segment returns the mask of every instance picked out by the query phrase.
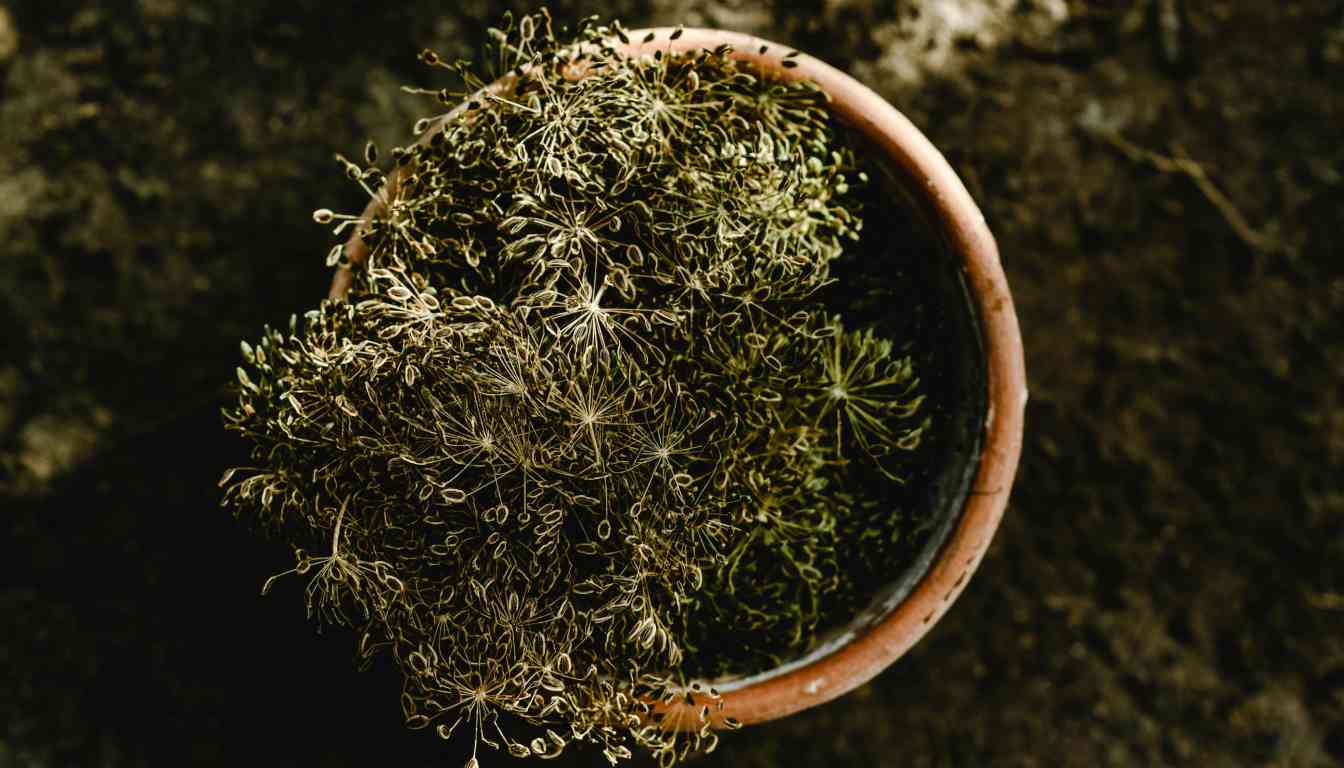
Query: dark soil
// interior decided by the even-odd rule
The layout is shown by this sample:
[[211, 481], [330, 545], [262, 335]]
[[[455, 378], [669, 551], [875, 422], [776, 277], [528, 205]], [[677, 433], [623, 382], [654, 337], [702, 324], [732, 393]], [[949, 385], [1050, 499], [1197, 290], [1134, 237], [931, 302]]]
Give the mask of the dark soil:
[[[947, 0], [842, 0], [802, 4], [643, 0], [600, 6], [553, 5], [557, 17], [618, 12], [630, 25], [710, 22], [751, 31], [817, 54], [871, 83], [926, 131], [966, 181], [997, 235], [1023, 327], [1031, 389], [1023, 462], [1007, 517], [984, 563], [955, 607], [914, 651], [866, 687], [825, 707], [729, 736], [701, 765], [822, 766], [1100, 765], [1313, 766], [1344, 762], [1344, 200], [1344, 2], [965, 0], [962, 17], [981, 19], [939, 43], [907, 32], [948, 8]], [[362, 203], [330, 155], [358, 153], [368, 136], [391, 146], [425, 107], [397, 85], [435, 82], [414, 60], [425, 45], [450, 58], [467, 53], [502, 9], [480, 2], [375, 4], [36, 0], [0, 5], [0, 231], [7, 269], [0, 277], [0, 316], [8, 328], [0, 371], [0, 765], [460, 765], [454, 747], [402, 730], [391, 669], [356, 672], [348, 633], [314, 637], [296, 585], [258, 597], [264, 575], [287, 568], [289, 555], [218, 509], [218, 472], [245, 460], [244, 445], [221, 429], [218, 412], [241, 339], [310, 306], [325, 292], [328, 234], [311, 223], [312, 208], [357, 209]], [[595, 765], [600, 756], [576, 752], [565, 765]], [[1169, 160], [1185, 156], [1203, 171], [1183, 172]]]

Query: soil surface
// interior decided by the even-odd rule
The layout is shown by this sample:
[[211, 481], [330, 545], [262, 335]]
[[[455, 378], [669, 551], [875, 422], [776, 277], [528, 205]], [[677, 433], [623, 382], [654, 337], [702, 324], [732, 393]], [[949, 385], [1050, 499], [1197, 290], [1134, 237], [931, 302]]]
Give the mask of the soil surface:
[[[954, 608], [913, 652], [853, 695], [789, 719], [731, 734], [697, 765], [788, 766], [1326, 766], [1344, 761], [1344, 172], [1344, 3], [1151, 0], [837, 0], [767, 3], [696, 0], [633, 0], [596, 5], [553, 4], [556, 18], [617, 14], [631, 27], [682, 22], [750, 31], [816, 54], [860, 77], [908, 114], [946, 154], [982, 206], [999, 242], [1024, 331], [1031, 391], [1023, 460], [1008, 515], [983, 565]], [[303, 615], [299, 586], [258, 596], [264, 576], [287, 568], [290, 555], [217, 507], [221, 469], [245, 461], [244, 445], [219, 425], [240, 340], [311, 306], [326, 292], [328, 233], [310, 221], [314, 207], [356, 211], [363, 203], [331, 155], [398, 143], [430, 106], [398, 85], [442, 86], [415, 58], [428, 45], [447, 58], [469, 55], [505, 7], [476, 0], [385, 4], [32, 0], [0, 3], [0, 316], [7, 328], [0, 379], [0, 765], [461, 765], [460, 749], [401, 728], [396, 677], [384, 664], [356, 672], [349, 633], [317, 633]], [[596, 766], [601, 756], [578, 751], [560, 763]], [[486, 767], [515, 761], [483, 752]]]

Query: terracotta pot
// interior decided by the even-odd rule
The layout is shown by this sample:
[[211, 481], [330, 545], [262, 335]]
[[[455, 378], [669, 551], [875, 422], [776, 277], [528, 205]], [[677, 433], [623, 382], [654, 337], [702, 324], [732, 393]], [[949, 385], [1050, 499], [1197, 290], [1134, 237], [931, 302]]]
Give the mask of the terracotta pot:
[[[951, 606], [978, 565], [1004, 513], [1019, 458], [1027, 393], [1021, 334], [996, 245], [981, 212], [943, 156], [909, 120], [870, 89], [836, 68], [803, 53], [789, 58], [792, 68], [782, 65], [791, 49], [750, 35], [707, 29], [686, 29], [672, 41], [673, 27], [629, 31], [632, 44], [623, 47], [632, 54], [709, 49], [726, 44], [733, 47], [732, 56], [783, 79], [810, 79], [829, 95], [832, 113], [864, 137], [873, 151], [901, 176], [906, 191], [922, 209], [948, 254], [961, 264], [964, 282], [979, 324], [986, 406], [983, 416], [978, 465], [960, 510], [952, 509], [947, 532], [914, 582], [902, 586], [900, 602], [876, 616], [870, 616], [804, 658], [759, 675], [716, 683], [724, 704], [711, 715], [717, 727], [730, 717], [746, 725], [772, 720], [827, 702], [867, 682], [909, 650]], [[358, 229], [346, 243], [346, 256], [357, 264], [368, 251]], [[351, 274], [340, 269], [333, 279], [329, 295], [340, 298], [350, 288]], [[377, 199], [365, 210], [365, 218], [378, 211]], [[654, 40], [640, 43], [651, 32]], [[387, 184], [396, 184], [395, 172]]]

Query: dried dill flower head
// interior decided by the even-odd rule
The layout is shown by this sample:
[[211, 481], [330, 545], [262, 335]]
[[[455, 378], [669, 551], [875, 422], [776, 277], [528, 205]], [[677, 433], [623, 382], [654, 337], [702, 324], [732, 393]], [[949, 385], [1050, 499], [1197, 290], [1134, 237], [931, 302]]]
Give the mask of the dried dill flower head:
[[858, 462], [896, 478], [922, 430], [915, 374], [887, 340], [846, 328], [814, 298], [831, 281], [830, 264], [861, 227], [849, 186], [860, 181], [852, 155], [836, 138], [819, 91], [812, 84], [777, 82], [715, 50], [630, 59], [613, 46], [627, 35], [618, 25], [582, 27], [573, 43], [557, 44], [544, 13], [494, 32], [492, 89], [466, 65], [442, 65], [464, 76], [466, 91], [438, 94], [457, 110], [418, 124], [419, 143], [393, 150], [393, 172], [343, 161], [380, 204], [368, 218], [317, 211], [318, 221], [360, 227], [367, 247], [348, 294], [243, 347], [237, 405], [226, 411], [226, 424], [252, 442], [257, 466], [229, 472], [225, 503], [274, 527], [297, 548], [294, 573], [306, 580], [309, 612], [360, 631], [363, 653], [387, 649], [405, 672], [402, 704], [408, 725], [448, 737], [465, 728], [480, 743], [518, 755], [552, 756], [571, 742], [592, 742], [614, 763], [640, 745], [667, 761], [714, 745], [708, 708], [672, 712], [687, 733], [680, 736], [652, 713], [651, 701], [680, 702], [684, 670], [713, 670], [713, 661], [688, 663], [700, 640], [721, 628], [750, 628], [766, 657], [805, 649], [839, 577], [837, 530], [867, 508], [844, 489], [845, 472]]

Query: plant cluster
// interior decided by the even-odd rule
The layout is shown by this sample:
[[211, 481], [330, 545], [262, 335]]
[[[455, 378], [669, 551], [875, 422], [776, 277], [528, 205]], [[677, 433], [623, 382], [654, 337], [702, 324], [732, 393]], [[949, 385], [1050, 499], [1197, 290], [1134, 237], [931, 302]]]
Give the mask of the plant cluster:
[[434, 92], [453, 111], [417, 124], [418, 143], [392, 151], [393, 170], [381, 172], [372, 146], [364, 164], [341, 162], [378, 202], [369, 216], [315, 213], [341, 233], [357, 226], [369, 249], [355, 264], [337, 246], [330, 259], [354, 272], [351, 292], [244, 346], [237, 404], [225, 411], [227, 426], [252, 441], [257, 466], [229, 471], [225, 503], [274, 527], [297, 546], [294, 573], [306, 577], [309, 612], [359, 630], [364, 654], [387, 648], [404, 672], [403, 708], [408, 725], [450, 735], [470, 728], [476, 741], [518, 756], [553, 756], [571, 742], [593, 742], [614, 764], [638, 744], [668, 762], [713, 745], [716, 693], [684, 676], [705, 637], [748, 628], [769, 654], [806, 650], [840, 574], [838, 530], [871, 510], [844, 490], [846, 473], [860, 463], [896, 478], [924, 428], [912, 365], [872, 332], [848, 330], [816, 300], [844, 243], [857, 238], [860, 222], [849, 186], [864, 181], [833, 129], [816, 86], [765, 77], [720, 49], [630, 57], [622, 27], [585, 22], [573, 43], [558, 44], [544, 12], [492, 31], [490, 86], [469, 65], [422, 57], [463, 76], [466, 91]]

